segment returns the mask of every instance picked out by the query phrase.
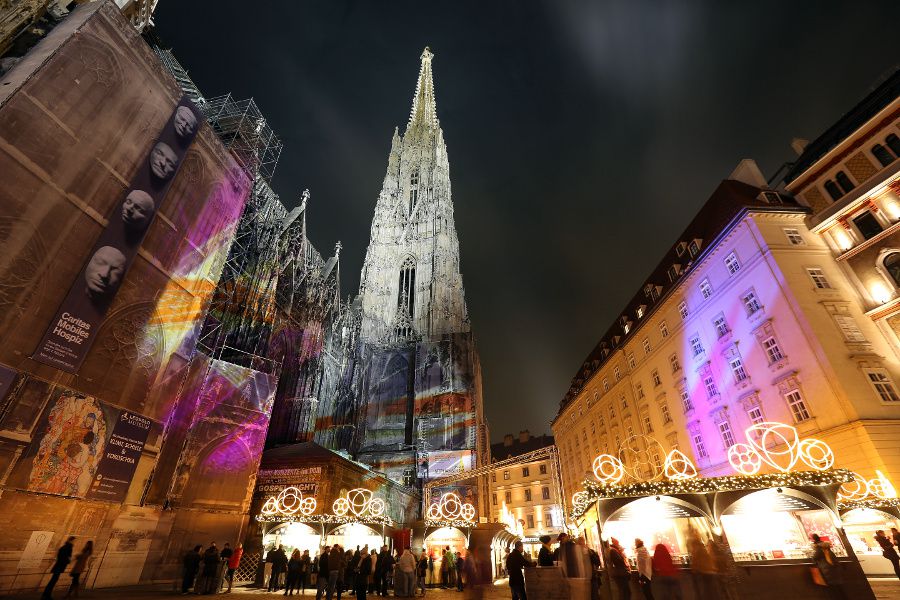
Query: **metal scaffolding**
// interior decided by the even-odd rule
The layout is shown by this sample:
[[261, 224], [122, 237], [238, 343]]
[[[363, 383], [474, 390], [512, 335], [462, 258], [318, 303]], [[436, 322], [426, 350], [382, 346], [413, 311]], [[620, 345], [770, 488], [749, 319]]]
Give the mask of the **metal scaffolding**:
[[262, 177], [266, 182], [270, 182], [282, 150], [283, 144], [269, 125], [253, 99], [235, 100], [230, 93], [224, 95], [208, 99], [200, 107], [206, 118], [226, 147], [246, 171], [253, 177]]

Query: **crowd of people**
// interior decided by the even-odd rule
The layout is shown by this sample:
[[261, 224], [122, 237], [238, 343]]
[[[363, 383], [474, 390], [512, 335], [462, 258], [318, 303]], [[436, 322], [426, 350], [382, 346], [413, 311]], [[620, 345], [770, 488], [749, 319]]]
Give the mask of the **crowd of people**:
[[215, 541], [211, 542], [209, 546], [204, 549], [201, 545], [197, 545], [183, 557], [183, 572], [181, 592], [184, 596], [190, 593], [199, 594], [211, 594], [219, 592], [226, 586], [225, 593], [231, 593], [235, 573], [240, 563], [243, 552], [242, 544], [238, 543], [234, 549], [226, 542], [220, 552]]

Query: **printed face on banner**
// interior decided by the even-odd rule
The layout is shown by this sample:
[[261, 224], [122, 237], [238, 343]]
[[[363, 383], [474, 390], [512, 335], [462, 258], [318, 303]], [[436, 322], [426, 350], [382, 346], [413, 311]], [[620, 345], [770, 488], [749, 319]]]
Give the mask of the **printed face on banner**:
[[144, 238], [191, 142], [196, 134], [199, 123], [199, 114], [188, 97], [184, 96], [173, 112], [155, 144], [149, 149], [146, 159], [133, 177], [128, 192], [113, 211], [107, 226], [101, 233], [79, 275], [73, 283], [32, 357], [37, 361], [74, 374], [81, 366]]

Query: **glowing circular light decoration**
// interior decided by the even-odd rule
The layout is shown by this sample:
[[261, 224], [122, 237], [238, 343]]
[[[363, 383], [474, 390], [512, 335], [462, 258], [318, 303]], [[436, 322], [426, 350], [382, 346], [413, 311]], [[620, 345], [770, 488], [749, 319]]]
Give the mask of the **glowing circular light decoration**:
[[[789, 472], [796, 464], [800, 458], [798, 433], [793, 426], [775, 422], [764, 422], [748, 427], [745, 431], [745, 435], [749, 443], [759, 456], [761, 460], [775, 469], [784, 473]], [[773, 447], [781, 447], [778, 451]]]
[[625, 472], [622, 463], [617, 457], [607, 454], [601, 454], [594, 459], [593, 464], [593, 471], [596, 479], [603, 485], [614, 485], [618, 483], [623, 479]]
[[856, 501], [865, 499], [870, 495], [869, 482], [858, 473], [852, 471], [853, 480], [842, 484], [838, 492], [838, 500], [845, 501]]
[[310, 516], [315, 510], [317, 505], [314, 497], [304, 497], [301, 491], [295, 487], [291, 486], [283, 489], [277, 496], [269, 497], [261, 509], [261, 514], [268, 516], [280, 515], [291, 516], [299, 513], [304, 516]]
[[868, 487], [871, 495], [876, 496], [883, 499], [896, 498], [897, 494], [895, 488], [885, 475], [881, 471], [876, 469], [875, 471], [876, 477], [868, 481]]
[[826, 470], [832, 467], [834, 463], [834, 454], [831, 448], [823, 441], [816, 439], [809, 438], [801, 441], [799, 445], [799, 455], [801, 460], [810, 467], [817, 470]]
[[622, 443], [616, 453], [625, 475], [635, 481], [653, 481], [665, 477], [664, 466], [656, 461], [666, 453], [663, 447], [654, 437], [640, 434], [630, 436]]
[[373, 516], [380, 516], [384, 514], [385, 510], [385, 502], [380, 498], [373, 498], [370, 502], [368, 507], [369, 513]]
[[590, 495], [585, 491], [581, 491], [573, 493], [572, 500], [573, 510], [577, 513], [581, 513], [587, 508], [589, 501]]
[[340, 497], [333, 502], [332, 509], [335, 515], [342, 516], [346, 515], [350, 508], [350, 504], [346, 497]]
[[432, 520], [460, 520], [468, 522], [473, 522], [476, 515], [476, 508], [470, 503], [464, 503], [459, 496], [459, 495], [453, 492], [449, 492], [442, 495], [438, 501], [430, 505], [427, 514], [428, 518]]
[[728, 460], [734, 470], [740, 474], [750, 476], [758, 473], [762, 464], [762, 460], [757, 452], [747, 444], [739, 443], [732, 446], [728, 449]]
[[359, 517], [366, 511], [373, 496], [372, 492], [369, 490], [361, 488], [356, 488], [349, 491], [346, 496], [350, 509], [355, 516]]
[[664, 473], [665, 477], [671, 480], [683, 480], [696, 478], [698, 474], [696, 468], [688, 457], [683, 453], [677, 449], [672, 449], [666, 457], [664, 465]]

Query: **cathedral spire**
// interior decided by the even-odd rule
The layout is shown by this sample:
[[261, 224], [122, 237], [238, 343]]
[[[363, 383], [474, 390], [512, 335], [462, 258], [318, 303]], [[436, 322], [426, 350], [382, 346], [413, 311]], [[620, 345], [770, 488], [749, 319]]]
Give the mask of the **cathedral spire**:
[[421, 65], [407, 129], [408, 132], [415, 124], [438, 126], [432, 71], [432, 60], [434, 55], [427, 46], [421, 56]]

